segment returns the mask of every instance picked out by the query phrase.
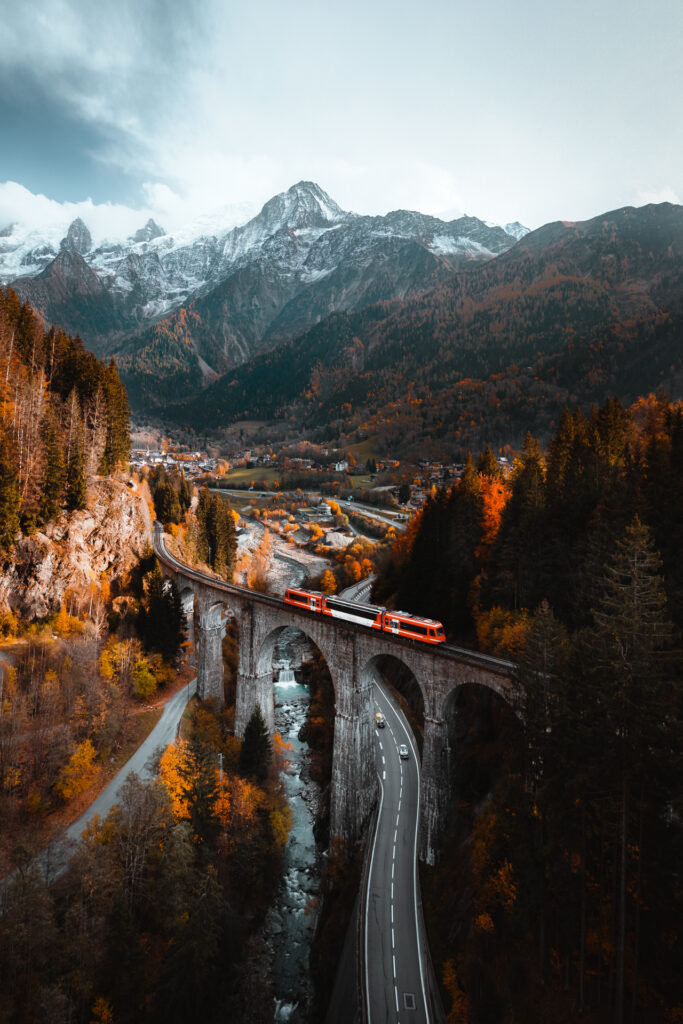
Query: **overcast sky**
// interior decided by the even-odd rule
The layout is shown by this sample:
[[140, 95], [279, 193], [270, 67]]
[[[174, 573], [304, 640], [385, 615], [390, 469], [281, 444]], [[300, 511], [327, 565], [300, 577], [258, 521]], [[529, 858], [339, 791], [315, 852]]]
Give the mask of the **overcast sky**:
[[0, 181], [20, 184], [0, 186], [0, 229], [11, 220], [40, 221], [63, 205], [107, 226], [120, 222], [123, 235], [151, 212], [168, 230], [225, 205], [247, 202], [257, 206], [302, 178], [316, 180], [343, 208], [377, 214], [401, 207], [432, 213], [460, 211], [498, 222], [519, 220], [533, 228], [554, 219], [583, 219], [622, 205], [683, 198], [683, 4], [678, 0], [476, 0], [348, 0], [337, 4], [299, 0], [0, 0]]

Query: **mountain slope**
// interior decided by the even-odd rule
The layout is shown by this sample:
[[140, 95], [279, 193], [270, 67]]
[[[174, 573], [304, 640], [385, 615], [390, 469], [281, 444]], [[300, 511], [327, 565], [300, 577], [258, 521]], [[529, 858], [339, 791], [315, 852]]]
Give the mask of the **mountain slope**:
[[[335, 310], [352, 310], [375, 301], [408, 296], [442, 280], [455, 268], [487, 260], [510, 248], [524, 229], [511, 224], [511, 233], [468, 216], [447, 223], [412, 211], [395, 211], [383, 217], [360, 216], [344, 211], [314, 182], [300, 182], [271, 200], [247, 224], [190, 239], [168, 236], [151, 220], [126, 243], [102, 243], [95, 248], [86, 224], [75, 220], [56, 250], [55, 238], [21, 240], [13, 230], [0, 241], [0, 271], [22, 298], [31, 300], [48, 323], [59, 320], [80, 333], [90, 348], [106, 355], [115, 353], [129, 383], [134, 402], [164, 404], [264, 351], [292, 338]], [[83, 261], [67, 275], [60, 263], [66, 254]], [[24, 265], [29, 272], [16, 276]]]
[[491, 441], [503, 444], [530, 426], [544, 431], [564, 402], [600, 400], [607, 393], [620, 392], [626, 399], [666, 384], [675, 394], [681, 390], [683, 319], [683, 207], [662, 204], [618, 210], [579, 224], [550, 223], [523, 238], [514, 248], [489, 262], [455, 274], [419, 296], [349, 316], [332, 316], [296, 341], [219, 380], [181, 411], [184, 420], [204, 425], [226, 423], [243, 417], [288, 416], [303, 426], [342, 421], [347, 430], [358, 426], [404, 440], [410, 435], [437, 448], [456, 450], [486, 423]]

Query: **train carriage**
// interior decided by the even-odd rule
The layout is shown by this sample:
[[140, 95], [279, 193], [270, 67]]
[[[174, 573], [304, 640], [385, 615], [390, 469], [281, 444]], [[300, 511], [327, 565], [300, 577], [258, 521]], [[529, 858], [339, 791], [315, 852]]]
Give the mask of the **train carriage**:
[[382, 617], [385, 609], [374, 605], [351, 601], [334, 597], [324, 597], [323, 602], [322, 614], [369, 627], [378, 630], [382, 630]]
[[321, 592], [310, 591], [294, 588], [290, 588], [286, 590], [283, 600], [285, 603], [301, 609], [317, 612], [321, 612], [323, 596]]
[[328, 596], [318, 592], [289, 587], [284, 596], [284, 603], [300, 609], [321, 614], [428, 644], [439, 644], [445, 642], [445, 633], [442, 624], [435, 620], [419, 617], [403, 611], [388, 611], [383, 607], [347, 600], [340, 597]]
[[404, 611], [384, 611], [382, 629], [395, 635], [414, 639], [431, 644], [438, 644], [445, 642], [445, 632], [442, 624], [435, 620], [418, 617]]

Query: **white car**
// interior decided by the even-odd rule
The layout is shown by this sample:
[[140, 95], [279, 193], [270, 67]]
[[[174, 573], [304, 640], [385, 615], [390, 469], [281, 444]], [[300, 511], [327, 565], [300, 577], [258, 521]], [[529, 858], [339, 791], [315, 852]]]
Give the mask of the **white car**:
[[399, 746], [399, 755], [401, 759], [409, 759], [409, 752], [407, 747], [404, 743]]

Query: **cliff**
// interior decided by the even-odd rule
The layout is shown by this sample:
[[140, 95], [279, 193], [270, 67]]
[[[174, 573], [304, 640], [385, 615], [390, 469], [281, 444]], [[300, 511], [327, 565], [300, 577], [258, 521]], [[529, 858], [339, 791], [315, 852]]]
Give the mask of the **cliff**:
[[68, 514], [64, 513], [43, 531], [20, 539], [10, 557], [5, 560], [0, 569], [0, 608], [9, 608], [27, 620], [39, 619], [59, 609], [65, 598], [66, 590], [75, 595], [88, 593], [92, 584], [100, 585], [103, 573], [107, 573], [109, 582], [114, 582], [128, 571], [151, 541], [150, 512], [144, 500], [126, 484], [105, 478], [96, 481], [89, 489], [87, 509]]

